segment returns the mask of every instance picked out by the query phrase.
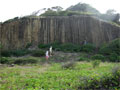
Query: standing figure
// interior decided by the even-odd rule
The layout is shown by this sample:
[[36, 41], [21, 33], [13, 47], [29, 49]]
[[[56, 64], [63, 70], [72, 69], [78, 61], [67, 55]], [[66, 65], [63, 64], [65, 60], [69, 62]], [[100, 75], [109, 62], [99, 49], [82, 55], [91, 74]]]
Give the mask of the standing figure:
[[52, 55], [52, 45], [49, 49], [50, 55], [51, 57]]
[[87, 43], [86, 38], [84, 41], [84, 45], [88, 44]]
[[49, 56], [49, 52], [47, 50], [46, 52], [46, 60], [48, 60]]

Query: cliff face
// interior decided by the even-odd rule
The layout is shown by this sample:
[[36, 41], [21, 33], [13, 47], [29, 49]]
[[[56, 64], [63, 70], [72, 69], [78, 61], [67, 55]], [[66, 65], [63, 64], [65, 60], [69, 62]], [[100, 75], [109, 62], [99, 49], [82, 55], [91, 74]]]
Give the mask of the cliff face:
[[85, 39], [86, 39], [86, 41], [90, 43], [94, 43], [97, 47], [98, 46], [105, 42], [108, 42], [116, 38], [120, 37], [120, 27], [118, 27], [114, 25], [112, 25], [106, 22], [101, 21], [93, 17], [84, 15], [82, 16], [71, 16], [53, 17], [49, 17], [31, 18], [24, 18], [16, 20], [9, 22], [4, 23], [0, 25], [0, 40], [2, 43], [4, 49], [16, 49], [25, 47], [28, 43], [32, 43], [33, 47], [34, 45], [38, 45], [40, 43], [45, 43], [43, 44], [49, 43], [53, 43], [51, 42], [58, 41], [63, 43], [67, 42], [65, 43], [69, 42], [77, 44], [82, 44]]

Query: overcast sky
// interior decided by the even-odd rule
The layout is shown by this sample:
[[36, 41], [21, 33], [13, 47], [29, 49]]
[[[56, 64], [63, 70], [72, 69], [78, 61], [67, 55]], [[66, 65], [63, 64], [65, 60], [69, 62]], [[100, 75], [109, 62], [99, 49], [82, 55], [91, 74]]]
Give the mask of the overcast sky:
[[0, 0], [0, 23], [2, 20], [2, 22], [9, 19], [19, 16], [19, 17], [22, 16], [31, 14], [34, 11], [36, 11], [43, 8], [48, 8], [54, 6], [60, 6], [64, 8], [66, 8], [72, 5], [74, 5], [80, 2], [86, 3], [89, 4], [98, 10], [102, 13], [104, 13], [107, 11], [105, 10], [112, 9], [113, 9], [120, 13], [120, 0]]

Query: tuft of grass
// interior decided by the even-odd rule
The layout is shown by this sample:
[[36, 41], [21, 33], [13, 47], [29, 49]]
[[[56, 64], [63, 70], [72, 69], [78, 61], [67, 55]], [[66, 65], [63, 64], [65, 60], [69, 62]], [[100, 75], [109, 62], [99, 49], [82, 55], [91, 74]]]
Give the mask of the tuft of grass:
[[101, 62], [100, 60], [93, 60], [92, 63], [93, 68], [99, 67], [99, 66]]
[[65, 69], [73, 69], [74, 68], [76, 64], [75, 61], [71, 61], [67, 62], [63, 64], [62, 63], [62, 68]]

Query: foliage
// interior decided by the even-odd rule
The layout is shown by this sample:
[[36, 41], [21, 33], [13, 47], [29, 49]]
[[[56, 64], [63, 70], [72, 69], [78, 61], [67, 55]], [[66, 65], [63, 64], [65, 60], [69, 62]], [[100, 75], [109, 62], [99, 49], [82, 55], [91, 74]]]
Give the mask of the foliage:
[[111, 53], [115, 53], [119, 55], [120, 55], [120, 38], [119, 38], [117, 39], [116, 39], [112, 41], [107, 44], [105, 44], [102, 46], [100, 48], [99, 52], [104, 55], [110, 55]]
[[38, 62], [38, 60], [34, 58], [28, 57], [30, 58], [21, 58], [14, 60], [14, 64], [22, 65], [27, 64], [33, 64]]
[[53, 42], [55, 43], [47, 44], [40, 44], [37, 46], [41, 49], [49, 49], [51, 45], [53, 48], [53, 50], [58, 51], [71, 52], [79, 52], [81, 50], [81, 46], [80, 45], [76, 45], [71, 43], [66, 43], [62, 44], [58, 42]]
[[42, 16], [58, 16], [58, 13], [55, 11], [49, 10], [51, 11], [47, 11], [44, 13], [40, 15]]
[[80, 11], [82, 12], [78, 11], [71, 11], [65, 10], [67, 11], [58, 11], [60, 12], [52, 11], [47, 11], [44, 13], [40, 15], [43, 16], [67, 16], [80, 15], [92, 15], [92, 13], [88, 12], [84, 12]]
[[[104, 88], [104, 87], [100, 87], [100, 89], [97, 89], [98, 86], [107, 86], [108, 89], [105, 88], [107, 90], [111, 90], [116, 88], [116, 90], [120, 89], [119, 88], [119, 79], [115, 77], [118, 77], [118, 73], [117, 76], [112, 78], [111, 70], [114, 65], [116, 65], [116, 63], [102, 63], [102, 65], [98, 68], [92, 68], [91, 63], [85, 62], [80, 62], [78, 63], [77, 63], [74, 69], [61, 69], [61, 64], [59, 63], [52, 64], [36, 65], [31, 65], [20, 66], [16, 65], [13, 67], [5, 67], [0, 69], [0, 90], [36, 90], [43, 90], [41, 89], [48, 90], [87, 90], [93, 90], [92, 88], [96, 88], [95, 90], [103, 90]], [[118, 63], [117, 63], [118, 65], [120, 64]], [[110, 85], [111, 83], [112, 85], [112, 86]], [[112, 88], [112, 89], [109, 88], [113, 87]], [[82, 77], [82, 81], [81, 79]], [[86, 88], [88, 89], [85, 89]]]
[[120, 27], [120, 25], [115, 22], [111, 21], [109, 23], [118, 27]]
[[13, 50], [11, 51], [11, 55], [16, 56], [23, 56], [32, 52], [28, 50], [22, 50], [18, 49], [20, 50]]
[[81, 50], [81, 51], [86, 52], [93, 52], [94, 51], [96, 47], [92, 44], [85, 44], [87, 45], [82, 45]]
[[119, 56], [115, 53], [111, 53], [108, 57], [109, 61], [114, 62], [120, 62]]
[[27, 43], [26, 47], [24, 48], [28, 49], [31, 45], [32, 47], [32, 43]]
[[45, 56], [45, 51], [43, 50], [36, 50], [32, 51], [32, 56], [38, 57], [43, 56]]
[[31, 52], [28, 50], [23, 50], [19, 49], [17, 50], [6, 50], [1, 52], [1, 55], [5, 57], [16, 56], [22, 56], [27, 54]]
[[71, 52], [76, 52], [80, 51], [81, 47], [80, 45], [77, 45], [69, 43], [64, 43], [66, 44], [62, 44], [60, 47], [61, 51], [68, 52], [68, 51]]
[[5, 57], [10, 57], [11, 56], [11, 52], [8, 50], [4, 51], [1, 51], [1, 55]]
[[119, 62], [120, 61], [119, 57], [120, 53], [120, 38], [118, 38], [114, 40], [108, 43], [109, 44], [104, 44], [104, 45], [100, 47], [99, 53], [105, 55], [108, 60], [114, 62]]
[[120, 71], [120, 66], [117, 65], [112, 68], [112, 73], [113, 75], [117, 75]]
[[[83, 84], [82, 84], [77, 88], [80, 89], [93, 89], [97, 90], [95, 89], [100, 90], [116, 90], [114, 89], [118, 90], [120, 87], [119, 88], [120, 82], [119, 84], [120, 80], [119, 78], [120, 76], [120, 67], [115, 68], [117, 67], [113, 67], [112, 72], [111, 72], [108, 74], [104, 75], [101, 77], [97, 74], [94, 75], [88, 78], [89, 77], [84, 77], [83, 79], [83, 77], [79, 80], [83, 82]], [[114, 74], [113, 72], [114, 70]]]
[[74, 11], [87, 12], [88, 12], [96, 14], [100, 14], [100, 12], [88, 4], [83, 3], [79, 3], [75, 5], [68, 8], [67, 9], [67, 10]]
[[13, 60], [7, 57], [1, 57], [0, 59], [0, 63], [3, 64], [10, 64], [14, 61]]
[[81, 56], [78, 61], [90, 61], [90, 59], [86, 57]]
[[39, 43], [38, 48], [43, 49], [51, 47], [50, 46], [50, 44], [40, 44]]
[[81, 52], [79, 51], [88, 52], [93, 52], [94, 51], [96, 47], [92, 44], [88, 44], [84, 45], [80, 46], [82, 45], [78, 45], [70, 43], [66, 43], [62, 44], [58, 42], [57, 43], [55, 42], [56, 43], [46, 44], [39, 44], [38, 47], [42, 49], [46, 49], [44, 48], [48, 49], [51, 45], [52, 46], [54, 50], [58, 51], [71, 52]]
[[105, 56], [104, 56], [100, 54], [96, 54], [90, 58], [94, 60], [95, 60], [95, 59], [104, 61], [105, 60]]
[[67, 62], [63, 64], [62, 63], [62, 68], [65, 69], [73, 69], [74, 68], [76, 63], [72, 61], [68, 62]]
[[99, 60], [93, 60], [92, 63], [93, 68], [99, 67], [101, 61]]

